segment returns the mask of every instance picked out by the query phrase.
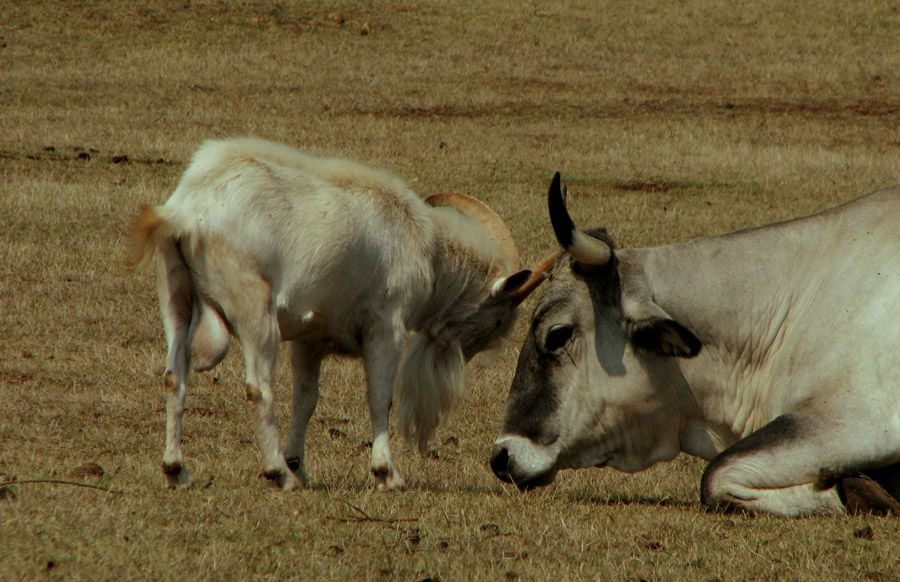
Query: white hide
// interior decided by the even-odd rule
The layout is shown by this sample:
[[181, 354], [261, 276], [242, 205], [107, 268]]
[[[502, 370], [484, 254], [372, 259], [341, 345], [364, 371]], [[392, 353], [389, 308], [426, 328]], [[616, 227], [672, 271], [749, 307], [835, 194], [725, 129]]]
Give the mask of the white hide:
[[[207, 141], [197, 152], [173, 195], [163, 206], [145, 207], [134, 226], [133, 265], [155, 252], [159, 269], [159, 294], [169, 346], [167, 369], [167, 432], [164, 470], [171, 486], [188, 481], [180, 442], [187, 373], [192, 354], [195, 369], [210, 369], [226, 354], [229, 330], [242, 344], [246, 366], [246, 389], [253, 413], [256, 438], [267, 474], [287, 490], [302, 485], [306, 426], [318, 401], [321, 358], [336, 351], [363, 357], [373, 429], [372, 471], [380, 487], [403, 488], [389, 448], [388, 425], [393, 388], [410, 333], [417, 333], [421, 343], [437, 342], [458, 351], [482, 337], [469, 337], [481, 318], [509, 322], [520, 299], [511, 293], [494, 297], [490, 291], [518, 267], [509, 231], [494, 239], [506, 227], [475, 199], [465, 199], [459, 211], [452, 204], [462, 195], [442, 195], [439, 208], [429, 206], [392, 175], [345, 160], [315, 158], [288, 147], [255, 139]], [[423, 448], [450, 407], [460, 398], [462, 370], [434, 370], [439, 364], [407, 358], [401, 396], [414, 402], [401, 402], [408, 432]], [[274, 419], [272, 384], [275, 356], [280, 341], [292, 341], [293, 390], [291, 432], [282, 452]], [[457, 377], [453, 385], [422, 383], [425, 377]], [[447, 365], [463, 366], [461, 357]], [[464, 210], [476, 207], [478, 217]]]
[[[632, 472], [684, 452], [712, 460], [703, 480], [704, 502], [784, 515], [843, 512], [836, 488], [819, 486], [821, 471], [845, 475], [900, 463], [900, 186], [873, 192], [850, 203], [810, 217], [671, 246], [614, 252], [616, 261], [605, 273], [578, 271], [571, 257], [562, 255], [538, 304], [511, 392], [504, 427], [494, 447], [493, 465], [499, 477], [519, 483], [546, 482], [545, 475], [594, 462]], [[634, 348], [630, 332], [647, 315], [677, 322], [703, 343], [695, 357], [673, 357]], [[545, 349], [549, 331], [560, 324], [574, 329], [563, 348]], [[556, 405], [539, 424], [534, 418], [534, 403], [555, 398]], [[757, 435], [730, 454], [726, 449], [752, 435]], [[534, 441], [516, 435], [524, 431], [542, 436]], [[620, 283], [620, 293], [610, 291], [611, 280]]]

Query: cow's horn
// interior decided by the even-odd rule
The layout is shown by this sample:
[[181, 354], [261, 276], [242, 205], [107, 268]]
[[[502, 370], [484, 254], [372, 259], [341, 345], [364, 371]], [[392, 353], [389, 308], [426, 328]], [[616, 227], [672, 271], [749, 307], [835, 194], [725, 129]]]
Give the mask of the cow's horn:
[[610, 260], [612, 252], [609, 245], [580, 231], [575, 225], [567, 210], [560, 183], [560, 173], [556, 172], [553, 177], [548, 194], [548, 208], [555, 235], [561, 246], [578, 262], [585, 265], [596, 266], [603, 266]]

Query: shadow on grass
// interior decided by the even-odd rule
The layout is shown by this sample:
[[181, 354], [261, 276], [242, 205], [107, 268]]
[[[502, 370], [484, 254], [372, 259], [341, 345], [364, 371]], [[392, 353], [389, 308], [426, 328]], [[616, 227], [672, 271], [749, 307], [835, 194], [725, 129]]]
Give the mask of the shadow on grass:
[[[407, 489], [403, 491], [383, 491], [384, 494], [414, 495], [418, 493], [449, 494], [505, 495], [501, 485], [492, 487], [477, 485], [453, 484], [443, 484], [407, 478]], [[373, 481], [358, 480], [353, 482], [336, 483], [319, 481], [311, 483], [307, 488], [308, 490], [332, 494], [339, 492], [364, 493], [377, 491]]]
[[574, 503], [612, 507], [626, 505], [652, 506], [695, 509], [702, 510], [699, 500], [691, 500], [675, 498], [667, 496], [629, 495], [616, 494], [605, 496], [578, 491], [566, 494], [570, 501]]
[[[603, 506], [610, 507], [635, 505], [689, 509], [700, 511], [702, 508], [698, 499], [687, 499], [668, 496], [640, 495], [632, 495], [617, 493], [606, 495], [580, 490], [573, 490], [557, 485], [552, 485], [546, 488], [530, 491], [520, 492], [513, 486], [501, 484], [493, 485], [450, 483], [440, 483], [418, 479], [407, 479], [408, 489], [403, 492], [384, 492], [388, 494], [413, 495], [421, 493], [501, 497], [515, 497], [544, 499], [549, 496], [562, 498], [573, 504]], [[374, 492], [374, 483], [362, 480], [338, 484], [321, 482], [311, 483], [308, 489], [329, 494]]]

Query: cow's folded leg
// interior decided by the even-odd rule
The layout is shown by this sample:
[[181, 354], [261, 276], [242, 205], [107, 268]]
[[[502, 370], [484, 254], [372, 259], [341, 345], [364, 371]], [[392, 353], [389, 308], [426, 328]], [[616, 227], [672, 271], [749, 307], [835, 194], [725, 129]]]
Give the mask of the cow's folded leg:
[[822, 468], [829, 466], [830, 459], [825, 458], [816, 443], [821, 441], [809, 433], [797, 418], [787, 415], [778, 417], [767, 425], [723, 451], [713, 459], [704, 472], [701, 484], [701, 501], [707, 507], [727, 510], [740, 509], [756, 512], [790, 516], [846, 513], [837, 484], [824, 482], [820, 477]]
[[743, 486], [735, 482], [730, 482], [722, 485], [714, 498], [704, 499], [703, 503], [712, 509], [728, 511], [741, 510], [757, 513], [768, 513], [793, 517], [807, 515], [826, 514], [842, 514], [846, 511], [836, 487], [822, 489], [814, 482], [788, 486], [769, 488], [752, 488]]

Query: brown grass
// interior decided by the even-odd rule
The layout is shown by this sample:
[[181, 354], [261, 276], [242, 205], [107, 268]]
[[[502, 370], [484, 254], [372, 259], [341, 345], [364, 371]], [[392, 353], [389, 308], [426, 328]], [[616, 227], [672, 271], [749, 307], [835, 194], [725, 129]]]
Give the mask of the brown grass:
[[[599, 470], [564, 473], [549, 489], [522, 495], [500, 484], [485, 467], [524, 329], [520, 324], [513, 344], [473, 369], [466, 405], [440, 433], [434, 453], [424, 459], [395, 442], [410, 492], [376, 494], [366, 473], [369, 431], [360, 366], [354, 361], [330, 360], [308, 445], [309, 490], [285, 495], [258, 477], [259, 463], [241, 393], [242, 365], [238, 348], [213, 373], [195, 376], [186, 419], [186, 449], [196, 485], [176, 493], [162, 488], [163, 397], [160, 378], [165, 351], [151, 271], [124, 275], [125, 227], [140, 203], [161, 203], [171, 192], [192, 151], [208, 137], [253, 134], [294, 144], [316, 154], [346, 156], [395, 171], [421, 193], [455, 190], [481, 197], [508, 221], [527, 262], [554, 249], [542, 198], [554, 169], [568, 181], [573, 213], [584, 223], [606, 223], [622, 247], [666, 243], [808, 213], [900, 180], [900, 93], [899, 10], [893, 3], [684, 3], [354, 2], [307, 3], [259, 1], [37, 2], [8, 0], [0, 7], [0, 481], [19, 481], [0, 488], [0, 580], [69, 579], [664, 580], [900, 580], [900, 526], [896, 520], [857, 517], [795, 520], [709, 514], [700, 510], [697, 489], [703, 463], [686, 457], [634, 476]], [[278, 413], [283, 427], [287, 416], [287, 367], [281, 362]]]

